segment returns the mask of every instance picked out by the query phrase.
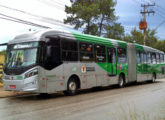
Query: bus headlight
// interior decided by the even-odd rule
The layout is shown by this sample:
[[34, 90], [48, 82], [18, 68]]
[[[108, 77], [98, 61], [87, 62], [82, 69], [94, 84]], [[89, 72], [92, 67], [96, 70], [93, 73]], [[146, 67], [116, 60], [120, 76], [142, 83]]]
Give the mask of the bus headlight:
[[10, 80], [10, 77], [6, 75], [2, 77], [2, 79], [9, 80]]
[[25, 74], [25, 79], [38, 74], [38, 69], [35, 69]]

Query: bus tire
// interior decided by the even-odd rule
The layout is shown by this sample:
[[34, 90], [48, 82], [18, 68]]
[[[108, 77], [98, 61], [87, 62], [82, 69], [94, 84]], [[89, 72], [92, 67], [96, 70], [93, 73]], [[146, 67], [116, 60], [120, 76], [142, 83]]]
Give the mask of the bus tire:
[[154, 83], [156, 80], [156, 74], [154, 72], [152, 76], [152, 81], [150, 82]]
[[44, 98], [48, 98], [49, 96], [49, 94], [47, 93], [41, 93], [40, 92], [39, 97]]
[[125, 81], [124, 79], [124, 75], [122, 74], [120, 74], [118, 84], [119, 89], [120, 88], [124, 87]]
[[75, 77], [71, 77], [68, 82], [67, 87], [67, 91], [64, 92], [66, 96], [67, 95], [72, 96], [77, 94], [78, 86], [77, 79]]

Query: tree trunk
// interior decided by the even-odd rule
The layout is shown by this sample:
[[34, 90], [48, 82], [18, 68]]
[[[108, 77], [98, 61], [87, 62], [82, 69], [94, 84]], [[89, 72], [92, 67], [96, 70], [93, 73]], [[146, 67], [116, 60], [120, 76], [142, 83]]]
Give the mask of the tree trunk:
[[86, 34], [89, 34], [90, 32], [90, 20], [88, 18], [87, 27]]
[[102, 30], [104, 18], [104, 15], [102, 15], [102, 16], [99, 28], [99, 36], [103, 35], [102, 34]]

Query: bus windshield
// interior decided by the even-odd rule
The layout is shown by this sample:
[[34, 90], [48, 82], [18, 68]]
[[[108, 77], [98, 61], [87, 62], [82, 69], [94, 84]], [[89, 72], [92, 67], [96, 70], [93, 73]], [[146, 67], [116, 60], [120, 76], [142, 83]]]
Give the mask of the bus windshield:
[[37, 56], [37, 48], [35, 48], [33, 49], [17, 50], [9, 51], [7, 54], [6, 67], [9, 68], [25, 67], [31, 65], [36, 64]]
[[12, 68], [25, 67], [36, 64], [37, 60], [37, 54], [38, 48], [34, 47], [36, 48], [25, 48], [13, 49], [13, 46], [9, 46], [7, 53], [6, 60], [6, 64], [4, 65], [8, 68]]

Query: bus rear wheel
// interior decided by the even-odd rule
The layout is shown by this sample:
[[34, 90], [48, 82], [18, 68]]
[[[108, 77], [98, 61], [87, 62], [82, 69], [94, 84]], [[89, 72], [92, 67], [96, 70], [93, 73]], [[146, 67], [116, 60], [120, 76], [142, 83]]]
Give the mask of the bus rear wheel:
[[118, 84], [119, 88], [120, 88], [124, 87], [124, 83], [125, 83], [124, 79], [124, 75], [121, 74], [119, 77], [119, 81]]
[[71, 77], [68, 82], [67, 87], [67, 91], [63, 92], [66, 94], [64, 95], [68, 95], [72, 96], [77, 94], [78, 86], [77, 80], [73, 77]]
[[156, 80], [156, 75], [157, 74], [153, 73], [152, 78], [152, 82], [153, 84]]

